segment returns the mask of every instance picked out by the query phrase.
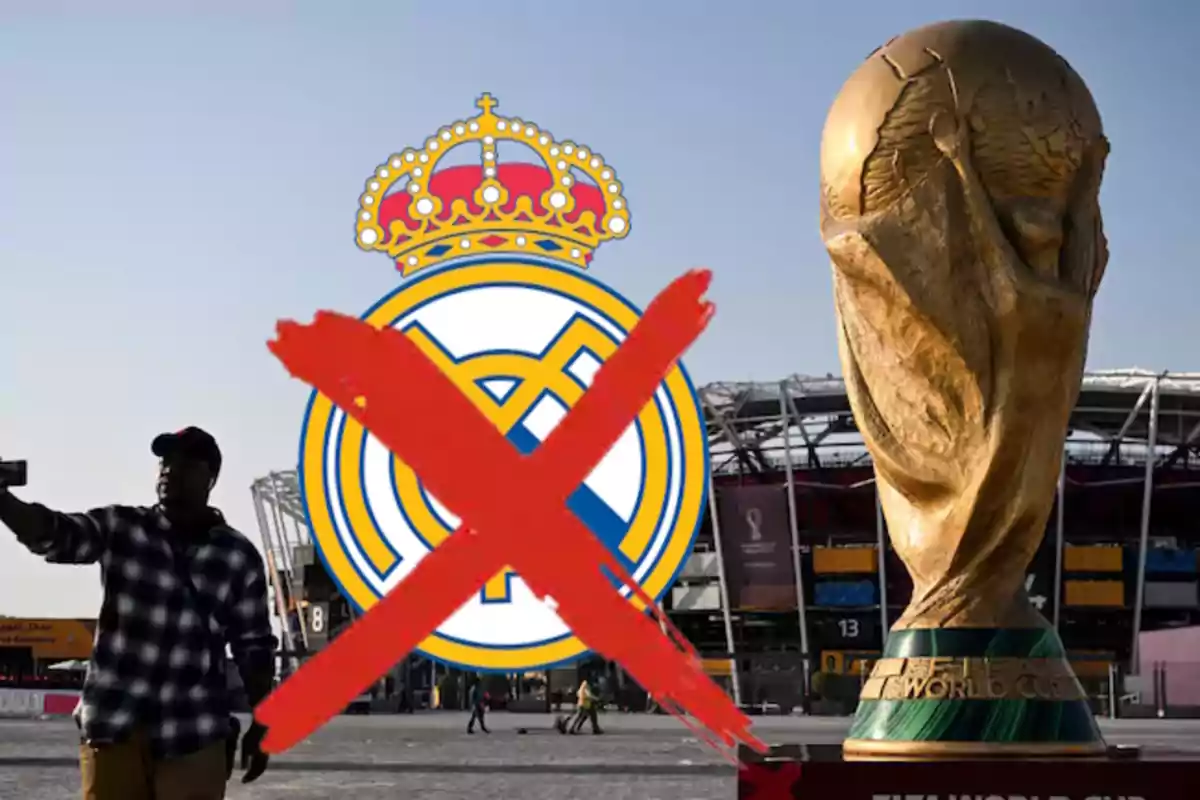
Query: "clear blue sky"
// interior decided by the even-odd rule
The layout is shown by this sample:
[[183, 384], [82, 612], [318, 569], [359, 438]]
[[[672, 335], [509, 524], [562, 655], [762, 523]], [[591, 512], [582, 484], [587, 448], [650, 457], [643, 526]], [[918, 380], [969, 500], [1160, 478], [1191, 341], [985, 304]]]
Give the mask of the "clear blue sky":
[[[1084, 76], [1098, 101], [1113, 148], [1102, 196], [1113, 257], [1097, 303], [1090, 366], [1200, 369], [1196, 203], [1200, 166], [1197, 156], [1200, 4], [1104, 0], [810, 3], [613, 0], [607, 2], [301, 3], [56, 2], [0, 1], [0, 456], [30, 458], [32, 485], [23, 495], [65, 510], [152, 500], [155, 464], [147, 449], [153, 433], [194, 423], [208, 428], [222, 441], [227, 465], [215, 498], [235, 524], [257, 537], [247, 486], [256, 475], [293, 466], [307, 387], [290, 379], [264, 348], [278, 318], [308, 319], [320, 307], [360, 313], [399, 282], [387, 257], [358, 252], [350, 225], [364, 179], [383, 158], [467, 114], [480, 91], [493, 91], [505, 110], [597, 148], [625, 182], [634, 221], [630, 238], [601, 249], [593, 273], [641, 304], [686, 267], [712, 267], [718, 317], [686, 361], [698, 381], [761, 379], [837, 370], [828, 262], [817, 233], [817, 146], [824, 114], [842, 82], [878, 44], [907, 29], [944, 18], [985, 17], [1022, 27], [1056, 47]], [[0, 532], [0, 615], [94, 615], [98, 607], [98, 570], [44, 565], [19, 547]]]

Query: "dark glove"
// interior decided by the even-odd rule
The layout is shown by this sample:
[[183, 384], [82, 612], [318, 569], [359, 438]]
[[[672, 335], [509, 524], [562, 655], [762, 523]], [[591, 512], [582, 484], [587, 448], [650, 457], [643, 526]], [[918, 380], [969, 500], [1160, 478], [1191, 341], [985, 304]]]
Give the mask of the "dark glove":
[[262, 743], [267, 731], [267, 727], [255, 721], [250, 726], [242, 738], [241, 745], [241, 766], [245, 771], [241, 783], [251, 783], [264, 773], [268, 765], [269, 757], [262, 749]]

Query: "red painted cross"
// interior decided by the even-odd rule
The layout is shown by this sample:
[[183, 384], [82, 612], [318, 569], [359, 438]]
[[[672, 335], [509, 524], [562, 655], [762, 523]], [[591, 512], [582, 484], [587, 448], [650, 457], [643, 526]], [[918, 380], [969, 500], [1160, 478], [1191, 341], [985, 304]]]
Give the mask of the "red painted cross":
[[[278, 340], [268, 345], [293, 375], [309, 383], [366, 428], [419, 475], [426, 486], [464, 521], [458, 531], [418, 562], [412, 572], [334, 642], [311, 659], [256, 709], [256, 718], [270, 729], [264, 744], [270, 753], [287, 749], [340, 711], [363, 689], [413, 649], [492, 576], [510, 564], [539, 598], [552, 598], [561, 620], [596, 652], [619, 663], [672, 714], [690, 714], [704, 730], [694, 728], [712, 745], [742, 742], [761, 752], [767, 747], [749, 732], [750, 721], [704, 673], [698, 655], [609, 551], [567, 508], [566, 500], [647, 403], [683, 351], [698, 337], [712, 315], [712, 305], [701, 300], [712, 277], [707, 271], [694, 271], [677, 279], [655, 299], [618, 351], [602, 365], [590, 389], [533, 454], [523, 457], [404, 334], [339, 315], [321, 312], [310, 327], [280, 322]], [[601, 566], [621, 580], [656, 617], [651, 619], [614, 591]], [[471, 462], [470, 479], [460, 468]], [[672, 638], [661, 635], [665, 623]]]

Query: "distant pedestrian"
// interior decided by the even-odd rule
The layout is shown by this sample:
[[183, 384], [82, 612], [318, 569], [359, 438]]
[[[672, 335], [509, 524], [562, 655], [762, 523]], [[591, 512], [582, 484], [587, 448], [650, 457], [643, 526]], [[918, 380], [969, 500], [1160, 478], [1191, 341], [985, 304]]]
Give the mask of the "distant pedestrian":
[[474, 724], [478, 721], [481, 730], [486, 734], [491, 732], [486, 725], [485, 719], [488, 699], [487, 693], [483, 691], [482, 681], [476, 679], [471, 688], [469, 694], [469, 704], [471, 708], [471, 715], [467, 729], [468, 734], [474, 734]]
[[576, 734], [580, 732], [585, 721], [589, 721], [591, 725], [591, 730], [594, 735], [603, 733], [599, 726], [598, 715], [598, 704], [599, 698], [593, 691], [589, 682], [585, 679], [581, 683], [577, 695], [577, 711], [569, 732], [571, 734]]

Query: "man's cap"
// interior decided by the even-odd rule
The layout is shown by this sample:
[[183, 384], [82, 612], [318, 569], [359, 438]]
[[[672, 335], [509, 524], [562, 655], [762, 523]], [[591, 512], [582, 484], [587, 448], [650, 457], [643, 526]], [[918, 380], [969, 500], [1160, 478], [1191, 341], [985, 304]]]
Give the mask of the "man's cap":
[[207, 464], [215, 475], [219, 473], [222, 462], [222, 455], [214, 437], [198, 427], [190, 426], [172, 433], [163, 433], [153, 439], [151, 449], [153, 454], [161, 459], [173, 455], [179, 455], [201, 461]]

